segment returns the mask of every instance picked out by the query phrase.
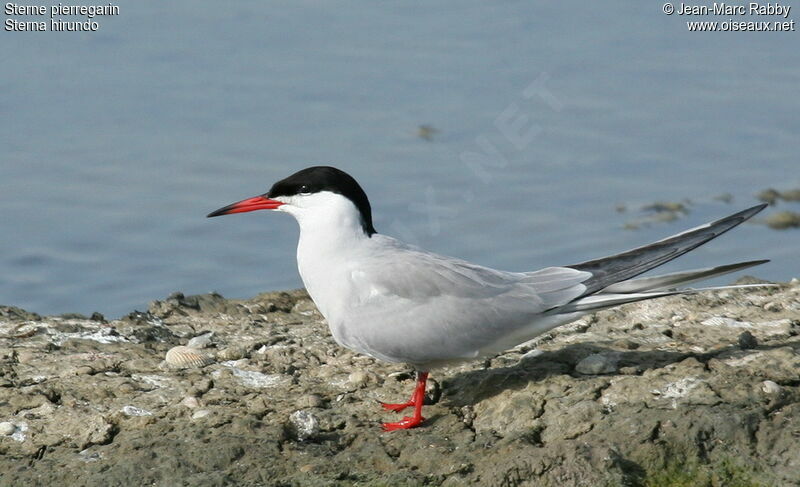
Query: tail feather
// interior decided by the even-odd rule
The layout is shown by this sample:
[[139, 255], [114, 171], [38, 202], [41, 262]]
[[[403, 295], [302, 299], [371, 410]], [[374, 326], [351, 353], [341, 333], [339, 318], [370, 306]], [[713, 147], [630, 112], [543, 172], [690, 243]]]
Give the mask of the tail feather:
[[639, 301], [680, 294], [691, 294], [704, 291], [755, 287], [774, 286], [774, 284], [751, 284], [696, 288], [688, 288], [678, 289], [677, 287], [701, 280], [719, 276], [768, 262], [768, 260], [755, 260], [708, 268], [696, 269], [643, 278], [625, 280], [611, 285], [593, 294], [582, 297], [550, 311], [555, 314], [579, 312], [590, 312]]
[[583, 282], [587, 289], [582, 296], [589, 296], [613, 285], [625, 281], [674, 259], [713, 239], [740, 224], [764, 209], [768, 205], [762, 204], [750, 208], [713, 222], [708, 223], [647, 245], [618, 254], [578, 264], [567, 266], [573, 269], [590, 272], [593, 276]]
[[580, 312], [591, 312], [640, 301], [674, 295], [693, 294], [708, 291], [749, 288], [756, 287], [769, 287], [778, 286], [778, 284], [766, 283], [762, 284], [749, 284], [680, 289], [663, 291], [636, 293], [599, 293], [581, 298], [551, 311], [557, 314]]
[[682, 291], [675, 290], [669, 291], [638, 293], [624, 293], [602, 294], [596, 294], [583, 297], [550, 311], [552, 314], [562, 314], [578, 312], [592, 312], [629, 303], [673, 295], [681, 294]]
[[615, 283], [598, 292], [600, 293], [630, 293], [650, 291], [660, 291], [672, 289], [676, 287], [727, 274], [768, 262], [770, 260], [755, 260], [714, 267], [690, 270], [677, 272], [655, 276], [627, 280]]

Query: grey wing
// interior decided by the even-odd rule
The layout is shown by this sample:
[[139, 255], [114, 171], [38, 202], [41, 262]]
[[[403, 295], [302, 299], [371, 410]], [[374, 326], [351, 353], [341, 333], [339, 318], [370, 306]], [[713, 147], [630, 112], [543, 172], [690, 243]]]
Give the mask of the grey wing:
[[522, 273], [502, 271], [474, 264], [458, 259], [421, 250], [386, 236], [377, 235], [372, 238], [381, 239], [383, 252], [371, 254], [371, 258], [360, 259], [360, 267], [352, 271], [352, 277], [361, 289], [367, 293], [421, 300], [442, 296], [477, 298], [490, 298], [502, 295], [517, 296], [526, 300], [538, 302], [537, 311], [571, 301], [575, 292], [587, 290], [581, 283], [594, 276], [590, 272], [566, 267], [550, 267], [535, 271]]
[[505, 337], [523, 335], [529, 339], [546, 330], [538, 331], [535, 326], [546, 310], [566, 304], [586, 292], [582, 282], [591, 277], [590, 273], [564, 267], [554, 267], [528, 273], [503, 272], [403, 246], [393, 248], [392, 259], [378, 258], [371, 264], [363, 265], [352, 271], [352, 282], [358, 297], [347, 315], [353, 319], [346, 326], [350, 346], [384, 360], [420, 364], [474, 358], [496, 343], [506, 343]]

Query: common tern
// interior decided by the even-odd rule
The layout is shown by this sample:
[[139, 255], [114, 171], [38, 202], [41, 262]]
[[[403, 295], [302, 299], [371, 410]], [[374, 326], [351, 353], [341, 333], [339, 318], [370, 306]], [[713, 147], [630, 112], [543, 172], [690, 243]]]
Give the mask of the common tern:
[[297, 250], [298, 269], [306, 289], [326, 321], [337, 344], [384, 361], [409, 364], [416, 370], [417, 380], [412, 397], [404, 403], [382, 405], [386, 410], [399, 411], [412, 407], [414, 413], [398, 422], [383, 423], [384, 431], [420, 426], [428, 372], [434, 368], [495, 355], [594, 311], [643, 300], [703, 290], [735, 287], [678, 289], [682, 285], [768, 262], [757, 260], [641, 278], [634, 277], [678, 257], [744, 222], [768, 205], [759, 205], [627, 252], [571, 265], [550, 267], [530, 272], [507, 272], [432, 253], [378, 233], [373, 225], [370, 202], [362, 188], [350, 175], [332, 166], [309, 167], [275, 183], [267, 193], [228, 205], [209, 214], [208, 217], [262, 210], [289, 212], [297, 221], [301, 230]]

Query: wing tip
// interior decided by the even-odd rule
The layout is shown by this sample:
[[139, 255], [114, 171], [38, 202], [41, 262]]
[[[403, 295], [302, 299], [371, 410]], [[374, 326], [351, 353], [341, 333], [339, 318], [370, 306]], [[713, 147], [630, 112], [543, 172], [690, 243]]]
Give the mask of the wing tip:
[[770, 205], [766, 203], [760, 203], [762, 204], [755, 205], [751, 207], [741, 211], [738, 213], [731, 216], [737, 217], [736, 216], [743, 218], [745, 220], [750, 218], [756, 214], [764, 210], [764, 209]]
[[[735, 267], [743, 269], [746, 268], [761, 265], [766, 263], [771, 262], [771, 259], [757, 259], [755, 260], [738, 262], [727, 266], [731, 267]], [[727, 267], [725, 266], [718, 266], [721, 267]]]

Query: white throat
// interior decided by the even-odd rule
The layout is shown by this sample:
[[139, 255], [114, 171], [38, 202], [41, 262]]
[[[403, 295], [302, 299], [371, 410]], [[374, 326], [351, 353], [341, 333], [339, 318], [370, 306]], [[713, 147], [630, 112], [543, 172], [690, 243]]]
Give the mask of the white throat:
[[291, 214], [298, 222], [300, 230], [297, 252], [298, 269], [307, 290], [321, 312], [329, 321], [342, 299], [342, 287], [346, 287], [349, 280], [349, 274], [353, 267], [353, 257], [371, 240], [363, 228], [361, 215], [355, 205], [347, 198], [341, 195], [325, 191], [308, 195], [275, 198], [286, 203], [278, 209]]

